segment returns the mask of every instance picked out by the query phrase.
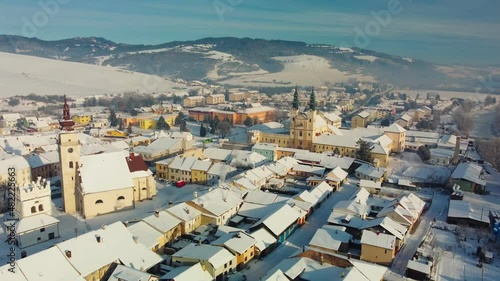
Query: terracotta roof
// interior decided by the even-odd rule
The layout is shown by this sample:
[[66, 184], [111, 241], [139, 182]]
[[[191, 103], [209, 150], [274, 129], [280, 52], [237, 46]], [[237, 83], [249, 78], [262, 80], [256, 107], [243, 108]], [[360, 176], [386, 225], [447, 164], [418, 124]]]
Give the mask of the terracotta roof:
[[130, 172], [142, 171], [146, 171], [149, 169], [148, 168], [142, 156], [140, 155], [130, 154], [129, 157], [126, 157], [128, 167]]

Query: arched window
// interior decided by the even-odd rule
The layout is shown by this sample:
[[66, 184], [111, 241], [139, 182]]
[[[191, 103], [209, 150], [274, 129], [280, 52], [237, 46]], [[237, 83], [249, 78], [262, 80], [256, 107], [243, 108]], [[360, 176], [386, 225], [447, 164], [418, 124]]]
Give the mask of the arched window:
[[31, 207], [31, 212], [32, 214], [36, 213], [36, 207], [34, 206]]
[[117, 200], [124, 200], [125, 199], [124, 196], [119, 196]]
[[69, 164], [69, 168], [73, 168], [73, 161], [70, 161]]
[[94, 203], [97, 204], [103, 204], [103, 200], [98, 200]]
[[44, 211], [43, 204], [40, 204], [38, 207], [38, 211], [40, 212]]

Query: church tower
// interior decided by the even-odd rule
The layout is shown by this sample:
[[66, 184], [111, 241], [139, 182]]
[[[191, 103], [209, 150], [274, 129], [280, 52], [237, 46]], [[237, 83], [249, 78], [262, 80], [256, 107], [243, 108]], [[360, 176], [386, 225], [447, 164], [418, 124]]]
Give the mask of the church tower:
[[[292, 104], [290, 134], [290, 147], [295, 148], [310, 150], [312, 149], [312, 141], [314, 137], [316, 118], [317, 113], [316, 108], [315, 96], [313, 87], [310, 98], [310, 100], [307, 112], [299, 112], [298, 107], [298, 93], [296, 100], [294, 94], [294, 100]], [[297, 107], [294, 106], [297, 104]]]
[[61, 185], [64, 207], [64, 211], [69, 214], [73, 214], [76, 213], [76, 191], [77, 169], [80, 158], [80, 145], [78, 135], [79, 134], [73, 131], [74, 121], [71, 121], [70, 110], [66, 100], [66, 96], [64, 96], [63, 119], [59, 121], [61, 131], [59, 135], [59, 153], [61, 172], [60, 171], [61, 179]]

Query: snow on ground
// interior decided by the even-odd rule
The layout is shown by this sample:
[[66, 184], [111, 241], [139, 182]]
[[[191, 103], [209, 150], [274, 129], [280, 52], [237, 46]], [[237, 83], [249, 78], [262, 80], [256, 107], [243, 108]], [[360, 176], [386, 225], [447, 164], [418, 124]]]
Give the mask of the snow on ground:
[[396, 157], [392, 157], [387, 167], [388, 177], [392, 179], [407, 179], [416, 182], [427, 182], [430, 180], [438, 182], [446, 182], [451, 174], [452, 170], [450, 167], [437, 166], [424, 163], [420, 158], [417, 153], [411, 152], [403, 152], [402, 154]]
[[374, 81], [374, 78], [370, 76], [354, 75], [334, 69], [326, 59], [317, 56], [307, 55], [301, 55], [297, 56], [275, 57], [273, 59], [283, 62], [284, 68], [281, 72], [262, 74], [241, 75], [222, 81], [227, 84], [240, 84], [256, 86], [269, 85], [284, 85], [288, 84], [293, 85], [297, 84], [308, 85], [320, 85], [326, 82], [339, 82], [346, 81], [350, 78], [356, 78], [365, 81]]
[[406, 93], [409, 96], [415, 98], [419, 93], [421, 97], [425, 97], [428, 92], [431, 93], [438, 93], [442, 99], [446, 100], [447, 99], [456, 98], [469, 99], [475, 101], [479, 101], [483, 102], [486, 97], [492, 94], [473, 92], [465, 92], [449, 91], [433, 90], [419, 89], [416, 89], [412, 90], [405, 90], [400, 92]]
[[[186, 201], [193, 200], [195, 190], [200, 196], [208, 192], [208, 187], [194, 184], [188, 184], [181, 188], [177, 188], [171, 185], [166, 185], [162, 183], [157, 183], [158, 193], [156, 197], [151, 200], [146, 200], [142, 202], [136, 202], [135, 209], [109, 214], [103, 215], [90, 219], [84, 219], [80, 217], [76, 217], [57, 211], [62, 205], [61, 199], [54, 199], [54, 216], [60, 220], [59, 231], [60, 229], [60, 238], [49, 241], [23, 249], [30, 255], [48, 248], [58, 243], [74, 237], [99, 228], [103, 225], [107, 225], [119, 221], [130, 221], [140, 219], [150, 215], [156, 210], [166, 209], [170, 206], [169, 202], [172, 201], [173, 205]], [[11, 246], [4, 242], [7, 238], [3, 224], [0, 230], [0, 265], [7, 263], [7, 255]], [[20, 257], [20, 249], [16, 248], [17, 257]], [[0, 215], [0, 221], [3, 221], [3, 215]]]
[[34, 93], [41, 95], [52, 94], [68, 94], [76, 96], [85, 96], [112, 93], [120, 93], [130, 91], [150, 92], [167, 91], [172, 91], [174, 87], [181, 87], [183, 86], [158, 76], [128, 71], [124, 71], [113, 67], [108, 67], [56, 60], [0, 52], [0, 91], [4, 96], [23, 95]]
[[378, 59], [377, 57], [368, 55], [364, 55], [362, 56], [353, 56], [356, 58], [362, 60], [364, 60], [372, 62], [376, 60], [377, 59]]

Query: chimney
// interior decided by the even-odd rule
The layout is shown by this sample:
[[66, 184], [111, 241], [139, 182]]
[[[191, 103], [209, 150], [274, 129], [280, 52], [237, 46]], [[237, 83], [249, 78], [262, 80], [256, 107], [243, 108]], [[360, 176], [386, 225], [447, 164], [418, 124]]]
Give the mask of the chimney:
[[139, 243], [138, 238], [137, 236], [134, 236], [132, 237], [135, 243], [138, 244]]
[[158, 219], [159, 215], [159, 211], [155, 211], [154, 213], [155, 217], [157, 217]]
[[66, 250], [65, 253], [67, 258], [71, 258], [72, 254], [70, 250]]
[[103, 242], [103, 238], [99, 235], [98, 236], [97, 234], [96, 239], [98, 243], [102, 243]]
[[196, 197], [197, 199], [198, 195], [197, 190], [196, 192], [195, 190], [193, 194], [195, 199]]
[[376, 235], [379, 235], [381, 233], [378, 231], [377, 230]]
[[21, 258], [23, 258], [27, 257], [27, 252], [25, 251], [21, 251]]
[[101, 229], [105, 230], [106, 229], [106, 225], [104, 223], [101, 227]]
[[456, 142], [455, 149], [452, 162], [453, 165], [458, 165], [459, 161], [460, 149], [461, 142], [461, 138], [460, 136], [456, 136]]
[[122, 223], [125, 225], [123, 226], [128, 227], [129, 226], [129, 222], [127, 221], [126, 221]]
[[323, 265], [323, 254], [321, 253], [319, 253], [319, 259], [320, 265]]

